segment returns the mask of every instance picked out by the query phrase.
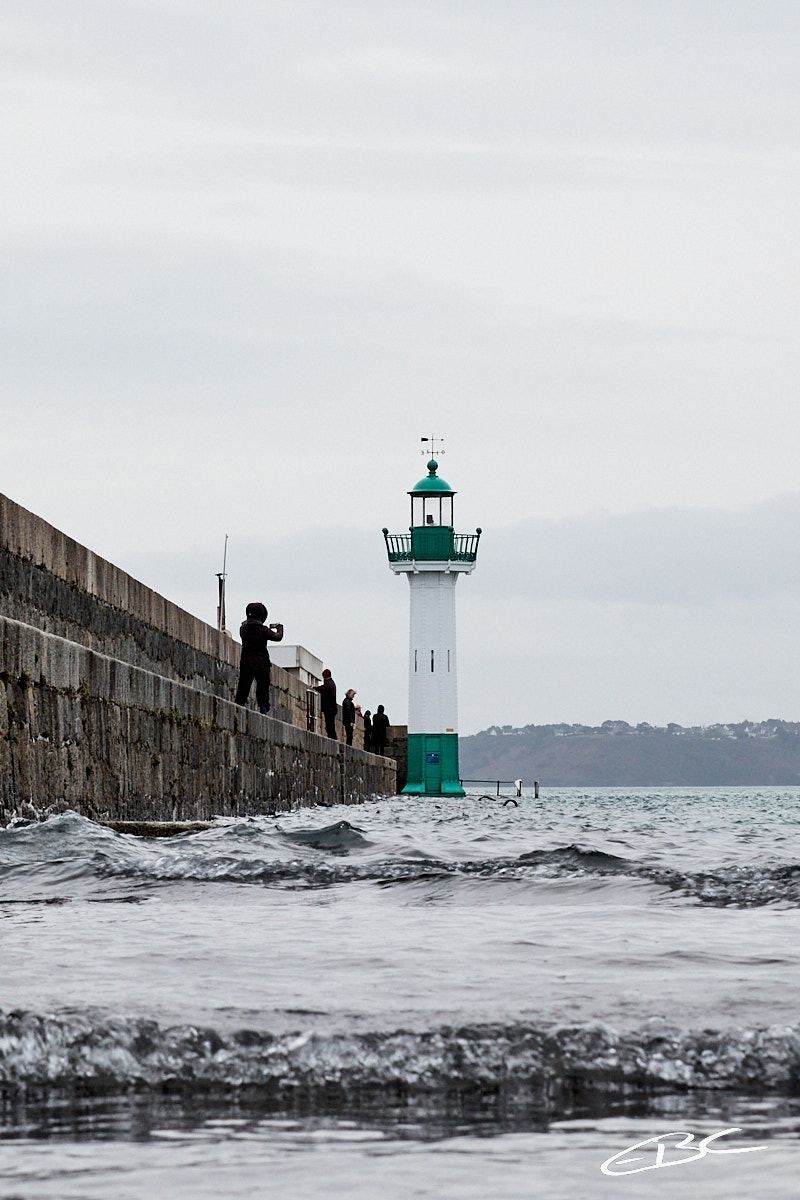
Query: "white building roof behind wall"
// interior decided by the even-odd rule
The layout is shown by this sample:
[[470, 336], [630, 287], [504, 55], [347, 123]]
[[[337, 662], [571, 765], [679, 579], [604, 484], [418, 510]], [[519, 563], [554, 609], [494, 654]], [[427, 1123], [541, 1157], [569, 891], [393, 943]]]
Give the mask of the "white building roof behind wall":
[[296, 645], [269, 643], [269, 651], [270, 659], [274, 664], [283, 668], [309, 686], [314, 686], [320, 682], [322, 677], [323, 662], [304, 647]]

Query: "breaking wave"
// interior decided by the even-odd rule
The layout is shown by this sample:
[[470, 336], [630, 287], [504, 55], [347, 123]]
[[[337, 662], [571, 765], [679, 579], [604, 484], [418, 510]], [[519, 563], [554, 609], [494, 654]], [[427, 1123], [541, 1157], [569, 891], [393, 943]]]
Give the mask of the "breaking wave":
[[[527, 850], [519, 854], [479, 858], [447, 857], [398, 837], [394, 844], [367, 836], [367, 831], [344, 820], [316, 828], [285, 829], [273, 822], [253, 820], [221, 825], [205, 831], [156, 841], [113, 832], [71, 812], [39, 823], [21, 823], [4, 831], [0, 843], [0, 884], [15, 882], [15, 891], [24, 883], [57, 893], [84, 881], [124, 879], [142, 885], [183, 881], [316, 888], [357, 881], [386, 885], [439, 878], [536, 881], [544, 879], [581, 879], [613, 876], [642, 880], [704, 906], [748, 908], [769, 905], [800, 907], [800, 863], [750, 862], [695, 871], [621, 857], [590, 846], [568, 845]], [[14, 899], [0, 895], [0, 903]]]
[[91, 1013], [57, 1016], [18, 1011], [0, 1014], [0, 1088], [8, 1092], [47, 1087], [77, 1088], [89, 1092], [110, 1092], [132, 1088], [198, 1090], [257, 1088], [274, 1097], [300, 1089], [338, 1089], [346, 1093], [378, 1089], [401, 1089], [409, 1094], [422, 1094], [514, 1091], [537, 1095], [562, 1086], [655, 1089], [734, 1089], [740, 1093], [777, 1092], [796, 1095], [800, 1078], [800, 1025], [713, 1031], [621, 1033], [603, 1025], [542, 1028], [527, 1024], [442, 1027], [423, 1032], [395, 1031], [352, 1034], [301, 1032], [277, 1035], [245, 1029], [228, 1035], [192, 1025], [162, 1028], [155, 1021], [139, 1018], [98, 1018]]
[[476, 878], [490, 880], [529, 880], [561, 878], [626, 877], [644, 880], [707, 906], [748, 908], [774, 904], [800, 906], [800, 864], [727, 866], [698, 873], [638, 863], [599, 851], [572, 846], [528, 852], [517, 857], [451, 861], [432, 856], [378, 858], [367, 862], [341, 861], [349, 850], [370, 844], [350, 827], [333, 835], [330, 828], [318, 831], [304, 831], [303, 841], [295, 834], [296, 844], [326, 851], [339, 861], [326, 858], [281, 860], [211, 855], [161, 854], [153, 861], [124, 864], [100, 853], [93, 859], [97, 876], [115, 876], [162, 881], [188, 880], [321, 887], [354, 881], [388, 884], [440, 878]]
[[366, 847], [372, 844], [363, 836], [363, 831], [343, 820], [319, 829], [284, 831], [280, 835], [289, 842], [314, 848], [339, 853], [345, 853], [354, 848]]

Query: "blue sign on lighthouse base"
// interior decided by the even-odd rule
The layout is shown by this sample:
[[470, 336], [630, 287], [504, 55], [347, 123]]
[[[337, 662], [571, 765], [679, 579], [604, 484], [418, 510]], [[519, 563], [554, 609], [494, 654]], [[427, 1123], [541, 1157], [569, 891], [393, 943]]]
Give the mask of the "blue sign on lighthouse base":
[[408, 772], [406, 785], [402, 794], [444, 796], [465, 796], [459, 777], [458, 750], [458, 735], [453, 734], [408, 734]]

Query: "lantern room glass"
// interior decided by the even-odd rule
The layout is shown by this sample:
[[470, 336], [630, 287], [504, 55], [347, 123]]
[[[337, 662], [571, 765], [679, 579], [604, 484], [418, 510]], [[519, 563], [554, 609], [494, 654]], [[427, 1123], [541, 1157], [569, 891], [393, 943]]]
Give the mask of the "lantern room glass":
[[415, 527], [426, 526], [453, 527], [453, 495], [429, 494], [422, 493], [411, 495], [411, 524]]

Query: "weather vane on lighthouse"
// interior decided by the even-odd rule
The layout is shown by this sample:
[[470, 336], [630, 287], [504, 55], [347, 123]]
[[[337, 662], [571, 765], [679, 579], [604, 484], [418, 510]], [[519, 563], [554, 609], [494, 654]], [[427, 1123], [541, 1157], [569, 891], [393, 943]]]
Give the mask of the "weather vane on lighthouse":
[[[432, 456], [428, 464], [428, 475], [411, 489], [411, 524], [408, 534], [391, 534], [383, 528], [390, 569], [409, 578], [410, 601], [408, 749], [408, 776], [404, 794], [463, 796], [458, 763], [455, 588], [460, 573], [471, 573], [475, 567], [481, 528], [473, 534], [455, 534], [453, 520], [453, 489], [437, 474], [438, 463]], [[424, 453], [442, 439], [422, 438]]]
[[440, 443], [439, 455], [442, 456], [445, 452], [443, 445], [444, 439], [431, 437], [421, 437], [420, 440], [423, 443], [427, 443], [427, 445], [422, 447], [420, 453], [424, 455], [429, 452], [434, 458], [436, 454], [436, 442]]

